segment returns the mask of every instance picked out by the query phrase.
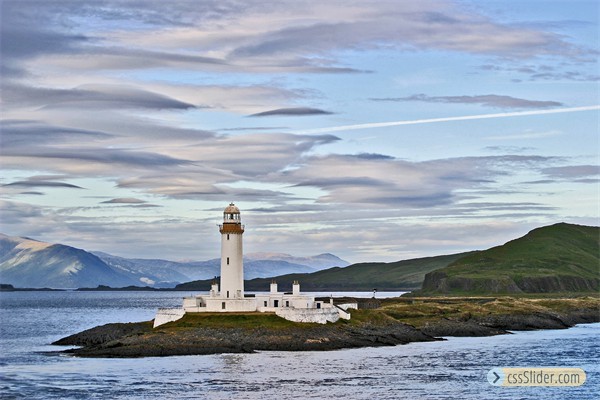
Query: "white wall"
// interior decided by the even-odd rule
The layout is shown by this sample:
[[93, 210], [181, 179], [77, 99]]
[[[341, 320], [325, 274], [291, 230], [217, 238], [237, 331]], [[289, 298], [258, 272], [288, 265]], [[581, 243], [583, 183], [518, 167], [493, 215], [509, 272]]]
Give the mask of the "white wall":
[[[243, 298], [244, 294], [243, 271], [243, 256], [242, 233], [222, 233], [221, 244], [221, 282], [220, 289], [221, 297], [228, 298]], [[229, 263], [226, 262], [229, 257]]]
[[303, 309], [284, 308], [276, 310], [276, 315], [288, 320], [295, 322], [316, 323], [324, 324], [328, 322], [336, 322], [340, 316], [338, 310], [334, 308], [308, 309]]
[[185, 311], [182, 309], [170, 309], [162, 308], [157, 311], [154, 320], [153, 328], [155, 328], [166, 323], [178, 320], [182, 318], [185, 314]]
[[[232, 299], [228, 299], [216, 297], [202, 296], [184, 298], [183, 309], [187, 312], [252, 312], [257, 311], [257, 304], [255, 298]], [[225, 308], [223, 308], [223, 303], [225, 303]]]
[[342, 310], [354, 309], [358, 309], [358, 304], [356, 303], [346, 303], [342, 304], [339, 304], [337, 305], [338, 307], [344, 309]]
[[[287, 307], [294, 308], [315, 308], [315, 303], [314, 296], [302, 295], [289, 295], [279, 292], [280, 293], [261, 294], [257, 294], [255, 298], [256, 298], [257, 307], [258, 311], [273, 311], [270, 309], [275, 308], [275, 300], [277, 300], [278, 304], [277, 308], [283, 308]], [[267, 302], [267, 306], [264, 305], [265, 301]]]

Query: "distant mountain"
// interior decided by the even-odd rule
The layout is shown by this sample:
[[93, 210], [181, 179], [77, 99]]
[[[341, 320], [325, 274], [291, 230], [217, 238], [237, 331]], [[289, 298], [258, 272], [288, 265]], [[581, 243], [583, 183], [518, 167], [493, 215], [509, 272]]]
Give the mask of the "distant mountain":
[[[132, 285], [171, 288], [178, 283], [200, 279], [210, 279], [220, 274], [220, 258], [204, 261], [177, 262], [159, 259], [132, 259], [116, 256], [101, 252], [88, 252], [68, 246], [42, 242], [27, 238], [12, 237], [0, 234], [0, 283], [12, 285], [16, 287], [41, 287], [64, 288], [95, 287], [102, 285], [113, 287], [123, 287]], [[288, 254], [267, 253], [255, 253], [245, 258], [245, 276], [249, 279], [285, 274], [314, 272], [318, 269], [348, 264], [332, 254], [323, 254], [311, 257], [295, 257]]]
[[283, 253], [274, 253], [258, 252], [245, 255], [245, 260], [252, 261], [260, 260], [262, 261], [266, 260], [283, 261], [292, 264], [313, 267], [315, 271], [336, 266], [339, 267], [344, 267], [350, 265], [350, 263], [341, 259], [334, 255], [329, 253], [320, 254], [315, 256], [307, 257], [297, 257]]
[[140, 283], [130, 277], [114, 270], [97, 257], [85, 251], [71, 247], [58, 244], [50, 244], [26, 238], [10, 237], [0, 233], [0, 281], [5, 284], [10, 284], [16, 287], [29, 287], [74, 288], [85, 286], [102, 284], [112, 286], [121, 286]]
[[[306, 265], [297, 264], [281, 260], [271, 259], [273, 260], [266, 260], [244, 261], [244, 274], [246, 279], [252, 279], [262, 277], [268, 277], [277, 274], [300, 273], [313, 272], [317, 269]], [[220, 275], [220, 271], [219, 273], [216, 275]]]
[[[310, 273], [299, 273], [287, 274], [265, 278], [250, 279], [245, 281], [245, 289], [251, 291], [264, 291], [269, 290], [269, 284], [273, 278], [278, 282], [278, 289], [284, 291], [290, 291], [293, 280], [299, 280], [302, 291], [327, 291], [331, 290], [370, 291], [374, 289], [381, 290], [414, 290], [421, 287], [425, 274], [431, 271], [445, 267], [460, 258], [471, 253], [461, 253], [450, 255], [414, 259], [388, 263], [363, 263], [355, 264], [345, 267], [336, 267]], [[206, 291], [210, 286], [210, 280], [203, 280], [181, 284], [175, 287], [179, 290], [191, 290]]]
[[[149, 274], [160, 278], [160, 287], [173, 287], [177, 283], [201, 279], [211, 279], [220, 274], [220, 259], [214, 259], [203, 261], [176, 262], [158, 259], [129, 259], [98, 252], [93, 252], [111, 267], [140, 277], [145, 284], [152, 285], [157, 284], [141, 278]], [[244, 258], [244, 272], [247, 279], [270, 276], [276, 274], [314, 272], [317, 268], [275, 259], [263, 260], [249, 260]]]
[[180, 263], [165, 260], [155, 259], [130, 259], [112, 255], [101, 252], [92, 252], [100, 259], [115, 270], [128, 275], [134, 276], [137, 280], [138, 285], [142, 284], [154, 287], [172, 287], [179, 283], [190, 279], [190, 276], [179, 271]]
[[420, 294], [476, 294], [523, 293], [597, 292], [600, 288], [600, 228], [560, 223], [532, 230], [526, 235], [502, 245], [464, 257], [446, 267], [427, 274]]

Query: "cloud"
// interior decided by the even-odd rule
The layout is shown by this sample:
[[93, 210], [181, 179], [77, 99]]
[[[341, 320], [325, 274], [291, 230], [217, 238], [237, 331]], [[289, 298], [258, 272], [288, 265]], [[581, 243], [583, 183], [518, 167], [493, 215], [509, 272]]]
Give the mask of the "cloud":
[[115, 198], [113, 199], [101, 202], [101, 204], [143, 204], [147, 202], [136, 198]]
[[299, 116], [322, 115], [328, 115], [333, 113], [319, 109], [304, 107], [298, 107], [296, 108], [284, 108], [267, 111], [262, 112], [249, 115], [251, 117], [281, 116]]
[[25, 191], [23, 192], [19, 192], [20, 195], [44, 195], [44, 193], [43, 192], [35, 191]]
[[373, 98], [370, 100], [379, 101], [396, 101], [400, 102], [409, 101], [415, 101], [437, 103], [479, 104], [487, 107], [504, 108], [531, 108], [535, 109], [553, 107], [558, 107], [564, 104], [554, 101], [543, 101], [522, 99], [509, 96], [492, 94], [486, 95], [469, 96], [465, 95], [461, 96], [430, 96], [423, 94], [416, 94], [407, 97], [387, 98]]
[[36, 226], [36, 224], [41, 222], [44, 218], [43, 212], [39, 207], [23, 203], [3, 200], [0, 200], [0, 212], [2, 217], [3, 229], [7, 229], [9, 225], [28, 226], [26, 225]]
[[316, 72], [351, 73], [359, 70], [343, 64], [338, 55], [346, 50], [388, 48], [399, 50], [428, 49], [495, 56], [505, 58], [526, 59], [538, 56], [572, 57], [590, 54], [590, 50], [578, 47], [566, 41], [564, 37], [535, 27], [506, 24], [445, 0], [396, 4], [392, 2], [348, 2], [336, 1], [317, 4], [305, 1], [289, 2], [252, 2], [242, 6], [239, 2], [221, 1], [206, 1], [198, 5], [183, 1], [169, 2], [168, 6], [158, 1], [147, 1], [142, 8], [135, 2], [4, 2], [2, 20], [2, 49], [4, 66], [8, 70], [25, 72], [33, 65], [22, 61], [43, 62], [47, 65], [93, 70], [106, 69], [141, 69], [169, 67], [209, 71], [217, 67], [222, 71]]
[[3, 56], [2, 65], [11, 70], [12, 75], [20, 76], [25, 73], [18, 62], [46, 54], [71, 54], [81, 51], [81, 46], [89, 40], [85, 35], [63, 33], [34, 26], [29, 20], [19, 27], [15, 22], [10, 20], [13, 13], [7, 12], [12, 7], [18, 8], [17, 2], [6, 1], [2, 5], [3, 14], [0, 26], [0, 32], [3, 39], [0, 43], [0, 51]]
[[[526, 58], [539, 54], [575, 53], [577, 49], [563, 41], [560, 37], [533, 29], [504, 25], [479, 15], [462, 11], [449, 2], [438, 1], [434, 2], [404, 3], [400, 6], [394, 3], [372, 3], [354, 4], [342, 11], [337, 3], [312, 7], [314, 11], [309, 13], [311, 22], [294, 24], [289, 18], [287, 26], [274, 26], [269, 30], [249, 32], [243, 43], [230, 52], [230, 58], [280, 57], [292, 54], [328, 54], [339, 48], [356, 48], [367, 49], [385, 45], [401, 48], [424, 48], [483, 54], [501, 55], [507, 57]], [[297, 10], [299, 22], [308, 13]], [[437, 12], [431, 12], [432, 6], [436, 8]]]
[[43, 106], [53, 108], [61, 107], [89, 109], [89, 108], [100, 109], [110, 108], [114, 109], [131, 108], [159, 109], [185, 109], [196, 108], [195, 105], [176, 100], [163, 95], [125, 85], [86, 85], [71, 89], [58, 89], [35, 87], [30, 87], [22, 85], [4, 84], [2, 86], [4, 99], [12, 106]]
[[536, 149], [532, 147], [516, 146], [487, 146], [483, 149], [485, 150], [493, 152], [498, 152], [504, 154], [515, 154], [527, 152], [531, 152]]
[[64, 182], [54, 181], [50, 181], [34, 179], [23, 181], [17, 181], [2, 185], [2, 186], [7, 187], [22, 187], [31, 188], [35, 187], [58, 188], [62, 188], [83, 189], [82, 187]]
[[596, 165], [570, 165], [572, 166], [551, 167], [542, 169], [541, 172], [547, 176], [554, 178], [571, 180], [581, 178], [585, 178], [592, 177], [600, 175], [600, 166]]
[[270, 127], [260, 126], [262, 127], [247, 127], [227, 128], [219, 129], [219, 131], [261, 131], [276, 130], [280, 131], [289, 129], [289, 127], [282, 126]]
[[359, 153], [353, 156], [357, 158], [365, 160], [392, 160], [395, 158], [393, 157], [388, 155], [373, 153]]
[[301, 161], [306, 153], [321, 145], [335, 143], [341, 139], [332, 135], [301, 135], [277, 133], [257, 133], [244, 135], [225, 136], [213, 141], [207, 141], [186, 149], [190, 153], [182, 153], [187, 157], [194, 157], [205, 166], [225, 171], [229, 171], [239, 177], [249, 177], [266, 176], [280, 171]]
[[460, 198], [459, 192], [474, 191], [492, 184], [499, 177], [512, 173], [515, 169], [543, 164], [549, 161], [547, 157], [531, 156], [498, 156], [453, 158], [420, 162], [412, 162], [390, 158], [362, 157], [358, 155], [330, 155], [309, 157], [296, 169], [281, 172], [279, 179], [299, 187], [314, 187], [320, 189], [324, 194], [318, 198], [318, 202], [332, 204], [385, 206], [394, 207], [411, 207], [422, 208], [449, 205], [457, 202]]
[[[511, 63], [507, 65], [497, 64], [488, 64], [482, 65], [478, 68], [483, 71], [490, 71], [498, 73], [507, 73], [513, 76], [526, 75], [526, 79], [530, 81], [547, 80], [558, 81], [594, 82], [600, 80], [600, 76], [597, 73], [580, 71], [566, 68], [574, 68], [574, 65], [562, 66], [562, 69], [559, 70], [554, 66], [546, 64], [517, 64]], [[516, 82], [521, 82], [522, 78], [513, 78], [512, 80]]]
[[0, 144], [4, 150], [3, 153], [7, 155], [10, 151], [8, 148], [23, 146], [30, 148], [33, 146], [39, 146], [46, 143], [56, 144], [76, 140], [88, 141], [93, 140], [106, 140], [115, 136], [99, 131], [83, 129], [76, 129], [65, 127], [50, 125], [40, 121], [24, 120], [5, 120], [0, 122], [0, 128], [2, 132], [0, 136]]
[[40, 159], [45, 159], [49, 162], [52, 160], [87, 162], [93, 167], [93, 163], [98, 163], [115, 168], [121, 166], [146, 167], [150, 166], [159, 169], [166, 166], [176, 166], [192, 163], [188, 160], [179, 159], [156, 153], [123, 149], [118, 149], [104, 148], [100, 152], [98, 148], [71, 147], [66, 149], [48, 147], [28, 150], [23, 148], [14, 149], [3, 155], [7, 158], [5, 162], [10, 165], [10, 157], [16, 158], [25, 157]]
[[[148, 125], [131, 121], [122, 121], [118, 118], [99, 118], [93, 125], [101, 127], [104, 131], [91, 131], [47, 125], [36, 121], [20, 121], [12, 120], [5, 123], [2, 154], [3, 167], [24, 170], [37, 170], [37, 166], [42, 165], [47, 173], [66, 174], [71, 177], [104, 179], [116, 182], [119, 188], [134, 188], [157, 194], [176, 197], [197, 197], [205, 195], [226, 197], [235, 194], [242, 196], [259, 196], [274, 198], [278, 193], [285, 197], [287, 194], [269, 190], [252, 192], [251, 187], [257, 181], [268, 181], [268, 176], [293, 166], [301, 161], [305, 154], [322, 145], [336, 142], [340, 139], [332, 135], [301, 135], [278, 133], [246, 133], [242, 135], [217, 135], [200, 131]], [[245, 188], [226, 186], [239, 181], [247, 181]], [[103, 132], [115, 129], [115, 135]]]
[[124, 207], [141, 208], [149, 208], [162, 207], [161, 205], [153, 204], [149, 204], [145, 201], [135, 198], [116, 198], [102, 202], [99, 204], [116, 204], [120, 205]]
[[253, 186], [258, 182], [269, 181], [272, 176], [303, 161], [305, 155], [319, 145], [336, 142], [340, 139], [332, 135], [317, 135], [269, 134], [258, 133], [252, 134], [218, 137], [178, 150], [180, 155], [193, 162], [185, 167], [150, 174], [122, 177], [118, 182], [118, 186], [124, 188], [144, 188], [152, 193], [176, 197], [191, 197], [210, 196], [215, 198], [230, 199], [232, 194], [243, 196], [259, 196], [272, 199], [279, 195], [286, 196], [286, 194], [269, 190], [258, 190], [247, 187], [235, 188], [227, 185], [240, 181], [246, 181], [248, 186]]

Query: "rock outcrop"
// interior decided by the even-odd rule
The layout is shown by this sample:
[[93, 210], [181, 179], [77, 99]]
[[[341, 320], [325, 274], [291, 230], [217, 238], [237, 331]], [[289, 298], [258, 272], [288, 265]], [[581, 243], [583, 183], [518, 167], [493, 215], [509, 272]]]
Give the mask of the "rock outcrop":
[[433, 341], [448, 336], [488, 336], [508, 333], [513, 330], [564, 329], [579, 323], [600, 322], [600, 299], [591, 297], [558, 299], [471, 298], [407, 298], [385, 299], [380, 309], [366, 310], [351, 310], [352, 317], [350, 321], [342, 320], [324, 325], [292, 322], [267, 313], [209, 313], [187, 314], [181, 319], [152, 329], [152, 321], [126, 324], [109, 324], [93, 328], [62, 339], [52, 344], [67, 346], [83, 346], [64, 351], [72, 355], [86, 357], [134, 357], [254, 352], [264, 350], [294, 351], [327, 350], [375, 346], [388, 346], [416, 342]]

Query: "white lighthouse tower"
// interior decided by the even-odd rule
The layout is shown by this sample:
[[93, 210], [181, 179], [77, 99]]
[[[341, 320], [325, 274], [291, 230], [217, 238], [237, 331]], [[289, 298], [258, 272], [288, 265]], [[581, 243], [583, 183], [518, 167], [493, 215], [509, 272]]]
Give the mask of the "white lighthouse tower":
[[240, 209], [232, 203], [225, 208], [223, 215], [223, 224], [219, 225], [219, 229], [221, 234], [221, 278], [220, 293], [222, 298], [231, 299], [244, 299], [243, 253], [242, 238], [244, 231], [244, 227], [241, 223]]
[[319, 323], [336, 322], [339, 318], [350, 319], [347, 308], [357, 308], [356, 303], [338, 306], [329, 301], [316, 300], [314, 295], [305, 295], [300, 293], [300, 284], [295, 280], [292, 285], [292, 292], [279, 292], [277, 284], [273, 281], [269, 294], [259, 293], [244, 295], [244, 281], [242, 236], [244, 232], [244, 227], [241, 222], [240, 211], [232, 202], [223, 212], [223, 223], [218, 226], [221, 234], [221, 267], [220, 290], [217, 283], [213, 282], [208, 293], [183, 298], [183, 304], [181, 308], [175, 309], [162, 308], [158, 310], [154, 320], [154, 327], [182, 318], [187, 313], [220, 312], [269, 312], [291, 321]]

